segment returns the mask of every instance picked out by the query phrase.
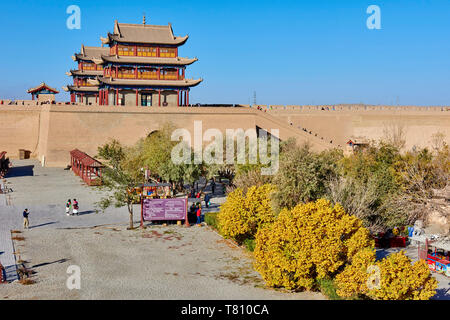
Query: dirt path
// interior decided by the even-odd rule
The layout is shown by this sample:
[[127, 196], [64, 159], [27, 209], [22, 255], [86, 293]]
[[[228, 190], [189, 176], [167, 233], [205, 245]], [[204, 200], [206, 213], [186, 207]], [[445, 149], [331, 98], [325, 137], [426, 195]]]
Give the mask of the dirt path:
[[[22, 253], [22, 258], [35, 273], [32, 277], [37, 283], [26, 286], [16, 283], [0, 287], [0, 299], [205, 299], [324, 299], [320, 293], [287, 293], [264, 288], [264, 283], [258, 274], [252, 269], [252, 261], [248, 253], [224, 240], [206, 227], [195, 227], [187, 228], [174, 226], [154, 226], [144, 230], [127, 231], [124, 227], [105, 227], [78, 229], [37, 229], [24, 232], [25, 241], [17, 244]], [[66, 286], [67, 268], [73, 264], [81, 267], [81, 290], [68, 290]]]

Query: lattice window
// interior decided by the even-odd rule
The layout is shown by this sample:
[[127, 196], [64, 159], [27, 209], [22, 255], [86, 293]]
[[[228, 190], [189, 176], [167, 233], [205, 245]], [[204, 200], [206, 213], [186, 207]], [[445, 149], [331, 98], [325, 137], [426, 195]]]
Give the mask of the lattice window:
[[160, 48], [160, 57], [175, 58], [176, 56], [176, 48]]

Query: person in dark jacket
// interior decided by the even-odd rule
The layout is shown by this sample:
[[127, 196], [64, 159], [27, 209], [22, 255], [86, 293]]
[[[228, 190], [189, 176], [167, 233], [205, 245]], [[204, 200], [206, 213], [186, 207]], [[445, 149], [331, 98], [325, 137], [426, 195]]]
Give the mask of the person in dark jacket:
[[23, 217], [24, 221], [23, 222], [24, 229], [29, 229], [29, 220], [28, 215], [29, 217], [29, 213], [28, 209], [25, 209], [23, 213]]

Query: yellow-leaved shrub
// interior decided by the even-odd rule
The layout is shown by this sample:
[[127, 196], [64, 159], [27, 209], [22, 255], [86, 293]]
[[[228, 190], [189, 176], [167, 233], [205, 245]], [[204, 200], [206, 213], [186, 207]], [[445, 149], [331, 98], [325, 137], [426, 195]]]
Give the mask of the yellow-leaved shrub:
[[391, 254], [386, 258], [376, 263], [381, 272], [381, 279], [380, 288], [369, 290], [368, 296], [374, 299], [383, 300], [428, 300], [436, 294], [437, 283], [436, 279], [432, 276], [427, 264], [424, 260], [420, 260], [412, 264], [410, 259], [402, 251], [397, 253]]
[[354, 296], [358, 296], [362, 294], [367, 294], [368, 291], [367, 284], [370, 275], [368, 271], [369, 266], [374, 265], [376, 260], [375, 249], [368, 247], [361, 250], [355, 254], [350, 264], [347, 265], [343, 271], [336, 276], [335, 283], [337, 288], [336, 292], [340, 297], [347, 298]]
[[222, 206], [218, 215], [218, 225], [219, 231], [224, 237], [234, 239], [240, 243], [247, 238], [253, 238], [260, 227], [266, 224], [270, 224], [274, 221], [275, 217], [271, 207], [271, 195], [275, 190], [275, 186], [268, 184], [259, 187], [255, 186], [249, 188], [246, 194], [239, 188], [230, 193]]
[[340, 204], [333, 206], [329, 201], [321, 199], [307, 204], [300, 204], [291, 210], [285, 209], [281, 211], [274, 223], [266, 225], [258, 231], [256, 236], [255, 259], [255, 269], [261, 274], [267, 285], [275, 287], [284, 287], [291, 290], [313, 289], [316, 280], [332, 278], [343, 266], [349, 262], [356, 253], [366, 247], [373, 247], [373, 242], [369, 237], [369, 232], [362, 225], [361, 220], [346, 213]]
[[[372, 299], [383, 300], [427, 300], [436, 294], [437, 282], [432, 276], [428, 267], [425, 261], [420, 260], [412, 264], [410, 259], [405, 255], [403, 251], [391, 254], [380, 261], [375, 262], [375, 255], [374, 250], [364, 249], [356, 254], [351, 264], [347, 265], [343, 272], [337, 275], [335, 281], [337, 288], [337, 294], [344, 298], [362, 295]], [[371, 266], [376, 268], [370, 270]]]

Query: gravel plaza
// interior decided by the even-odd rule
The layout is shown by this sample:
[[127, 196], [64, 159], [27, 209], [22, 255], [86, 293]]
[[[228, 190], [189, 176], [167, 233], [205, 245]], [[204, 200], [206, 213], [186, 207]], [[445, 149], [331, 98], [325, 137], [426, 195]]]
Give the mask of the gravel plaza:
[[[111, 208], [102, 213], [96, 213], [95, 203], [102, 194], [94, 188], [85, 186], [72, 172], [59, 168], [43, 168], [36, 160], [16, 160], [7, 180], [13, 191], [7, 207], [6, 195], [0, 195], [0, 208], [1, 230], [22, 230], [22, 211], [27, 207], [30, 212], [30, 229], [19, 234], [26, 239], [22, 241], [14, 241], [14, 250], [33, 272], [32, 278], [36, 282], [30, 286], [14, 282], [0, 286], [0, 299], [309, 299], [325, 299], [320, 293], [289, 293], [265, 288], [261, 277], [252, 269], [252, 258], [246, 251], [225, 240], [209, 227], [196, 227], [149, 225], [146, 229], [126, 230], [128, 215], [126, 208]], [[66, 286], [67, 268], [72, 265], [81, 267], [81, 290], [69, 290]], [[80, 202], [80, 216], [65, 216], [65, 201], [75, 198]], [[216, 210], [223, 199], [219, 197], [212, 200], [212, 210]], [[135, 205], [135, 221], [138, 226], [140, 207]]]

